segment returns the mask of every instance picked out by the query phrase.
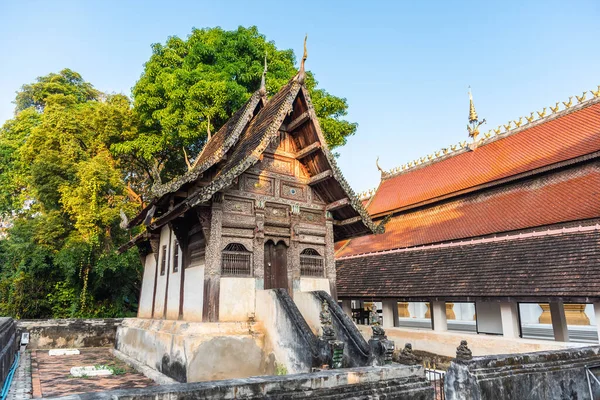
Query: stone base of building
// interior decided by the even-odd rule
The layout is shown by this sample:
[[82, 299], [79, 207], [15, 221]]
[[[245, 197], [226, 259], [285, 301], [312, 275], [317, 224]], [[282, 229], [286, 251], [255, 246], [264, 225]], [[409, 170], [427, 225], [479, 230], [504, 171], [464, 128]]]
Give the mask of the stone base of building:
[[210, 399], [225, 399], [242, 398], [246, 399], [281, 398], [323, 399], [336, 400], [355, 398], [379, 398], [413, 400], [434, 400], [434, 390], [425, 377], [424, 370], [422, 366], [405, 366], [395, 365], [380, 367], [365, 367], [281, 376], [258, 377], [221, 381], [170, 385], [99, 393], [90, 393], [66, 397], [64, 400], [126, 400], [161, 399], [166, 398], [174, 400], [195, 398]]
[[244, 322], [211, 323], [159, 320], [134, 318], [124, 320], [117, 330], [115, 348], [126, 355], [180, 382], [197, 382], [275, 374], [275, 358], [265, 348], [265, 341], [260, 324]]

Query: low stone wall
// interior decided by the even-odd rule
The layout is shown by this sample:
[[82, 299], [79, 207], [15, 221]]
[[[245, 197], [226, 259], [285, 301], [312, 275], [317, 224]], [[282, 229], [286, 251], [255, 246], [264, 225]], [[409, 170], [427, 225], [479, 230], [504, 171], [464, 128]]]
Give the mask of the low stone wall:
[[600, 399], [600, 387], [591, 376], [588, 381], [586, 366], [590, 367], [596, 377], [600, 371], [600, 346], [577, 349], [481, 357], [476, 357], [469, 361], [453, 361], [445, 377], [445, 394], [447, 400], [484, 400], [507, 399], [553, 400], [575, 399], [588, 400]]
[[170, 385], [127, 390], [119, 390], [101, 393], [92, 393], [63, 397], [62, 400], [144, 400], [148, 399], [161, 400], [208, 399], [214, 400], [223, 399], [301, 399], [313, 399], [336, 400], [355, 398], [377, 398], [411, 400], [434, 400], [434, 390], [425, 377], [423, 368], [419, 366], [396, 366], [366, 367], [282, 376], [256, 377], [244, 379]]
[[28, 348], [35, 349], [74, 348], [97, 347], [113, 347], [115, 342], [115, 337], [117, 328], [124, 319], [73, 319], [17, 320], [17, 328], [19, 332], [30, 332], [30, 340]]
[[275, 374], [274, 358], [264, 351], [264, 336], [261, 325], [242, 322], [232, 322], [210, 323], [145, 319], [136, 318], [134, 319], [125, 319], [118, 329], [115, 349], [145, 365], [158, 371], [179, 382], [189, 382], [210, 381], [220, 379], [241, 378], [258, 375]]
[[0, 383], [4, 381], [8, 374], [13, 363], [18, 346], [18, 340], [16, 336], [16, 324], [12, 318], [1, 317], [0, 320]]
[[[586, 346], [585, 344], [545, 340], [525, 339], [511, 339], [500, 336], [451, 331], [437, 332], [432, 330], [401, 328], [392, 328], [386, 327], [385, 331], [389, 339], [396, 342], [396, 348], [402, 348], [407, 341], [412, 344], [414, 350], [419, 350], [448, 357], [454, 357], [457, 347], [462, 339], [466, 339], [474, 356], [496, 355], [500, 352], [504, 354], [511, 353], [524, 353], [529, 352], [559, 350], [569, 348], [581, 348]], [[364, 325], [358, 325], [359, 330], [367, 340], [371, 335], [371, 327]]]

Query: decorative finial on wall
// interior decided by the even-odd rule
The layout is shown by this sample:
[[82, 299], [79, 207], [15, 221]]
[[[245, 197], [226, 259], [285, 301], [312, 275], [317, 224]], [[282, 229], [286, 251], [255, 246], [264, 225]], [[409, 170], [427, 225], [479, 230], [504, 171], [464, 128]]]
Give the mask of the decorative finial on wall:
[[558, 111], [560, 106], [559, 104], [561, 103], [557, 102], [556, 102], [554, 107], [550, 106], [550, 108], [552, 112], [553, 113], [559, 112]]
[[522, 124], [523, 117], [521, 117], [517, 120], [513, 121], [515, 125], [517, 128], [521, 126]]
[[546, 114], [546, 111], [547, 107], [544, 107], [542, 111], [543, 112], [537, 112], [537, 113], [539, 117], [540, 118], [544, 118]]
[[305, 62], [307, 58], [307, 45], [306, 47], [307, 39], [307, 35], [306, 33], [304, 40], [304, 50], [299, 72], [297, 81], [302, 85], [304, 84], [305, 80], [306, 73], [305, 72]]
[[583, 103], [581, 102], [585, 101], [586, 97], [586, 93], [588, 92], [584, 91], [582, 95], [583, 96], [575, 96], [578, 102], [579, 103]]
[[478, 120], [478, 116], [474, 104], [470, 86], [469, 87], [469, 99], [470, 103], [469, 110], [469, 123], [467, 127], [469, 135], [475, 143], [479, 134], [479, 127], [487, 121], [484, 118], [480, 123]]
[[261, 79], [261, 83], [259, 91], [259, 94], [264, 98], [267, 94], [266, 87], [266, 83], [267, 63], [267, 51], [265, 50], [264, 64], [264, 68]]
[[594, 91], [592, 89], [591, 93], [592, 93], [594, 97], [600, 97], [600, 85], [598, 85], [598, 90]]
[[531, 116], [525, 117], [528, 123], [532, 123], [535, 118], [535, 116], [534, 112], [531, 112], [530, 115]]
[[570, 96], [568, 102], [561, 102], [564, 104], [565, 108], [570, 108], [572, 104], [572, 97], [574, 96]]

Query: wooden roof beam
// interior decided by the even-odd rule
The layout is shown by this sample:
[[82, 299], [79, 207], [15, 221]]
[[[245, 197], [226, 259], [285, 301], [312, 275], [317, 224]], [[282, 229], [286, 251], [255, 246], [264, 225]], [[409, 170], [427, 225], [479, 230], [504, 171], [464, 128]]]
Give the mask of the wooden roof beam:
[[295, 158], [297, 159], [301, 159], [315, 152], [316, 151], [321, 149], [321, 143], [319, 142], [315, 142], [305, 147], [299, 151], [295, 153]]
[[355, 216], [357, 217], [354, 217], [339, 221], [338, 220], [334, 220], [333, 223], [334, 225], [339, 226], [349, 225], [363, 220], [362, 219], [360, 216]]
[[332, 211], [343, 207], [350, 204], [350, 202], [349, 198], [343, 198], [341, 199], [328, 204], [325, 209], [327, 211]]
[[296, 129], [303, 125], [303, 124], [311, 119], [310, 115], [308, 111], [303, 112], [300, 116], [293, 120], [288, 124], [286, 125], [284, 130], [288, 132], [292, 132]]
[[309, 185], [313, 185], [321, 182], [333, 177], [333, 173], [332, 170], [327, 170], [325, 171], [310, 177], [307, 183]]

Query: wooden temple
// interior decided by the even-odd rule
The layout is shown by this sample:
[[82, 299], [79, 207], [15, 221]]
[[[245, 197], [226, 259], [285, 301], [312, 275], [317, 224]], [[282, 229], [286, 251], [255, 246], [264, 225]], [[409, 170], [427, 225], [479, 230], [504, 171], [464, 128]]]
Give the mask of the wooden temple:
[[584, 95], [514, 121], [484, 133], [478, 131], [481, 125], [471, 99], [469, 121], [470, 140], [441, 150], [388, 172], [383, 172], [378, 188], [362, 199], [374, 222], [389, 219], [384, 233], [339, 241], [336, 245], [337, 287], [339, 296], [349, 309], [351, 300], [382, 301], [389, 326], [397, 326], [399, 317], [408, 317], [408, 304], [420, 302], [427, 305], [427, 317], [433, 316], [433, 330], [447, 330], [447, 318], [454, 316], [457, 304], [468, 302], [475, 306], [469, 315], [477, 320], [473, 328], [482, 333], [502, 334], [509, 337], [522, 337], [519, 306], [527, 304], [541, 305], [539, 323], [552, 322], [555, 340], [568, 341], [567, 320], [589, 319], [580, 313], [587, 307], [600, 323], [600, 144], [600, 88], [588, 99]]
[[337, 292], [334, 253], [334, 242], [372, 233], [377, 229], [364, 208], [343, 177], [326, 143], [305, 84], [305, 54], [298, 74], [269, 99], [263, 80], [261, 86], [218, 132], [210, 138], [187, 172], [169, 183], [156, 185], [153, 189], [154, 199], [129, 223], [129, 227], [145, 224], [145, 232], [135, 237], [120, 250], [138, 246], [144, 259], [144, 273], [138, 317], [145, 318], [196, 321], [245, 321], [253, 315], [257, 290], [285, 287], [292, 296], [295, 291], [325, 290], [335, 297]]

